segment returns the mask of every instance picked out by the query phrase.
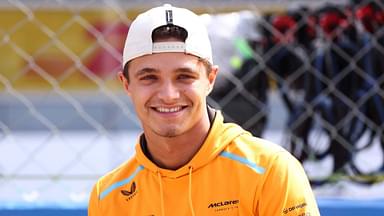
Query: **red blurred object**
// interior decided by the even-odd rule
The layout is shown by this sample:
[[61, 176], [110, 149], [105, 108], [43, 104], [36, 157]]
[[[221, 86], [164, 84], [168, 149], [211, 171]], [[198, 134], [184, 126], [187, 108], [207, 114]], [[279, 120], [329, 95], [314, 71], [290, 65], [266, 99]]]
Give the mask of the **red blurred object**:
[[348, 25], [347, 20], [337, 13], [333, 12], [329, 12], [324, 14], [320, 17], [320, 19], [319, 23], [324, 32], [329, 36], [335, 35], [334, 34], [336, 29], [340, 27], [346, 27], [344, 26]]
[[[103, 41], [99, 44], [98, 48], [94, 50], [87, 60], [85, 65], [93, 73], [101, 78], [106, 78], [110, 76], [115, 74], [117, 70], [121, 68], [121, 56], [123, 52], [124, 43], [126, 35], [129, 30], [129, 26], [124, 23], [119, 22], [115, 23], [101, 22], [97, 22], [93, 25], [95, 29], [101, 34]], [[97, 35], [93, 32], [88, 31], [87, 36], [93, 40], [95, 40]]]
[[370, 5], [364, 5], [356, 10], [355, 14], [357, 19], [360, 20], [364, 27], [367, 32], [373, 33], [375, 30], [374, 26], [375, 24], [375, 12], [372, 6]]
[[278, 34], [274, 34], [274, 36], [273, 40], [278, 43], [281, 42], [290, 42], [294, 39], [294, 35], [296, 28], [296, 22], [293, 17], [286, 15], [281, 15], [274, 17], [274, 19], [272, 20], [272, 24], [275, 29], [280, 33]]
[[370, 5], [366, 5], [361, 7], [356, 10], [356, 18], [360, 20], [363, 20], [368, 19], [373, 20], [374, 16], [374, 12], [372, 6]]
[[384, 25], [384, 11], [379, 11], [375, 13], [375, 19], [377, 23], [381, 26], [382, 25]]
[[273, 19], [272, 24], [279, 32], [283, 34], [287, 32], [290, 29], [294, 28], [296, 24], [295, 20], [291, 17], [287, 15], [279, 15], [281, 16], [277, 16]]

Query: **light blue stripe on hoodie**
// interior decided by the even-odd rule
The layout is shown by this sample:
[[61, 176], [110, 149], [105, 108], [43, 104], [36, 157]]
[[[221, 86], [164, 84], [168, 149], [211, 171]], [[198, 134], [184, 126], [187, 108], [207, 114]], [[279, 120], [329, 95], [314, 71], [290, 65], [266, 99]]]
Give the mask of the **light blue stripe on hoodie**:
[[264, 174], [265, 170], [266, 169], [252, 162], [245, 158], [234, 154], [229, 152], [223, 151], [220, 155], [227, 158], [237, 161], [250, 167], [256, 171], [256, 172], [260, 174]]
[[111, 192], [117, 188], [129, 183], [138, 173], [140, 171], [144, 169], [144, 167], [140, 165], [134, 172], [132, 175], [125, 179], [117, 182], [113, 184], [106, 189], [102, 192], [100, 193], [99, 200], [101, 200]]

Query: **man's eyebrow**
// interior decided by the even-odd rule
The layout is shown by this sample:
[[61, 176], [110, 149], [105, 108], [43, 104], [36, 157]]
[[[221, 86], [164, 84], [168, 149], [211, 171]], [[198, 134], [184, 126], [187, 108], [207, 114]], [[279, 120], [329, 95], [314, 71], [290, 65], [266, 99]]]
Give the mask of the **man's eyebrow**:
[[147, 67], [148, 68], [143, 68], [135, 72], [134, 76], [137, 77], [147, 74], [151, 74], [156, 73], [159, 71], [157, 70], [156, 69]]
[[174, 71], [176, 72], [183, 73], [198, 74], [199, 73], [191, 68], [187, 67], [180, 67], [182, 68], [178, 68]]

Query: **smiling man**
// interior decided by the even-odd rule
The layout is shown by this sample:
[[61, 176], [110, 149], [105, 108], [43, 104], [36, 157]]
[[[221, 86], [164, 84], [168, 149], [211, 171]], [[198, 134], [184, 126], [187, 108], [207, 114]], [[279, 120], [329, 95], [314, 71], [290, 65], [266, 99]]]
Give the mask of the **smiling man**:
[[238, 125], [224, 122], [221, 112], [208, 107], [206, 99], [213, 87], [219, 67], [213, 64], [210, 42], [204, 25], [196, 14], [186, 9], [163, 5], [149, 10], [138, 16], [131, 25], [124, 48], [123, 61], [124, 70], [118, 75], [127, 94], [131, 99], [143, 128], [143, 132], [138, 139], [135, 156], [98, 180], [91, 194], [88, 211], [88, 216], [145, 215], [166, 216], [223, 215], [258, 215], [317, 216], [319, 212], [305, 172], [299, 162], [281, 147], [262, 139], [254, 137]]

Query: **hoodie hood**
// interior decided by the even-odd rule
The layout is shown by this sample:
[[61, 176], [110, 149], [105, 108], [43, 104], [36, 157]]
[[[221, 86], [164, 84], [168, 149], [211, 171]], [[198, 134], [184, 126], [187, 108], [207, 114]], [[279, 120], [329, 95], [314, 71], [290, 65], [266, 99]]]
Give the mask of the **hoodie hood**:
[[186, 164], [182, 167], [176, 170], [163, 169], [159, 167], [146, 157], [141, 147], [139, 138], [136, 145], [136, 155], [135, 157], [139, 164], [152, 171], [156, 173], [160, 173], [162, 177], [177, 178], [189, 174], [191, 167], [193, 170], [193, 172], [204, 166], [217, 157], [234, 139], [240, 135], [248, 132], [244, 130], [239, 126], [235, 124], [231, 123], [225, 123], [222, 115], [220, 111], [216, 111], [216, 113], [209, 132], [207, 137], [199, 150], [195, 156]]

